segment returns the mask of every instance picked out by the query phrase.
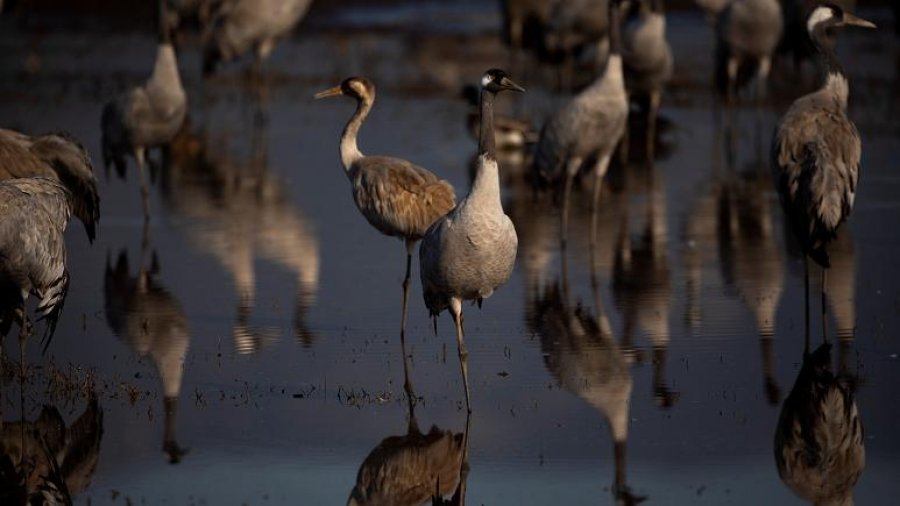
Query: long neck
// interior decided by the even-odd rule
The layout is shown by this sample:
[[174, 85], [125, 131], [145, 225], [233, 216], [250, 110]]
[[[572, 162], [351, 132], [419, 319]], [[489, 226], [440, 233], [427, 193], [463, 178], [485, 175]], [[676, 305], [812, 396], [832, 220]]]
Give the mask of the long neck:
[[484, 201], [499, 206], [500, 202], [499, 170], [496, 158], [494, 132], [494, 120], [493, 107], [494, 93], [484, 90], [481, 94], [481, 109], [479, 147], [479, 156], [477, 172], [469, 197], [470, 200]]
[[621, 38], [620, 11], [618, 2], [612, 0], [608, 0], [608, 7], [609, 31], [609, 39], [610, 55], [617, 55], [621, 54]]
[[353, 163], [358, 160], [363, 156], [358, 147], [357, 142], [358, 131], [371, 109], [373, 104], [373, 100], [369, 98], [360, 98], [357, 103], [357, 107], [355, 112], [344, 128], [342, 135], [340, 147], [342, 163], [346, 171], [349, 171]]
[[183, 93], [183, 89], [174, 49], [171, 43], [160, 43], [157, 48], [157, 54], [154, 69], [150, 79], [151, 86], [160, 87], [169, 92], [179, 92]]
[[849, 84], [842, 67], [835, 53], [835, 45], [834, 36], [827, 33], [824, 28], [817, 28], [813, 32], [811, 37], [819, 54], [821, 63], [826, 72], [825, 80], [821, 89], [830, 91], [835, 94], [844, 108], [846, 108], [849, 91]]
[[494, 116], [493, 105], [495, 94], [487, 90], [482, 90], [480, 104], [480, 124], [479, 147], [479, 155], [486, 155], [495, 160], [496, 160], [494, 125]]

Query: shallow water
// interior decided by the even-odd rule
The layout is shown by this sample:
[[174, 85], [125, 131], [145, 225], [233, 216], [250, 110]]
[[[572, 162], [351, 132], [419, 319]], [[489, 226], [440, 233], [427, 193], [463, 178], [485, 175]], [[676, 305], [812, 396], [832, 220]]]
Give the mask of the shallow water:
[[[357, 7], [301, 29], [272, 55], [263, 97], [246, 89], [238, 66], [204, 85], [195, 40], [184, 45], [180, 58], [190, 102], [191, 126], [152, 185], [150, 229], [144, 231], [134, 166], [125, 180], [101, 177], [102, 215], [99, 240], [90, 246], [79, 223], [66, 231], [72, 286], [48, 356], [31, 339], [26, 383], [10, 372], [3, 380], [4, 441], [17, 435], [15, 420], [36, 421], [44, 405], [54, 405], [68, 425], [87, 412], [100, 446], [88, 456], [82, 486], [70, 486], [78, 504], [345, 504], [365, 459], [386, 438], [408, 433], [399, 329], [404, 247], [371, 228], [356, 210], [339, 164], [337, 140], [354, 106], [348, 99], [312, 101], [312, 94], [352, 74], [368, 75], [379, 87], [378, 103], [361, 133], [361, 150], [406, 157], [446, 178], [464, 195], [475, 145], [467, 134], [458, 88], [491, 66], [507, 64], [508, 56], [486, 21], [461, 8], [427, 8]], [[674, 13], [668, 25], [677, 60], [675, 82], [663, 102], [663, 148], [653, 167], [638, 162], [611, 172], [602, 199], [596, 251], [589, 249], [589, 181], [576, 193], [564, 276], [558, 242], [558, 212], [550, 201], [536, 201], [512, 165], [504, 167], [504, 205], [519, 230], [519, 256], [513, 278], [478, 308], [464, 307], [473, 408], [469, 429], [466, 498], [471, 504], [611, 504], [616, 465], [614, 437], [628, 444], [618, 465], [634, 495], [658, 504], [802, 504], [778, 478], [772, 445], [781, 406], [799, 372], [803, 356], [803, 271], [768, 179], [768, 143], [776, 119], [796, 93], [787, 79], [774, 83], [778, 103], [761, 111], [739, 106], [731, 122], [714, 110], [709, 83], [709, 33], [699, 13]], [[888, 504], [899, 494], [900, 440], [894, 427], [898, 416], [900, 276], [893, 267], [900, 242], [900, 179], [893, 173], [899, 153], [898, 41], [886, 31], [847, 34], [840, 50], [853, 84], [851, 112], [863, 139], [862, 169], [855, 211], [832, 250], [828, 331], [834, 344], [834, 369], [856, 379], [859, 414], [865, 428], [866, 466], [854, 492], [858, 504]], [[58, 31], [31, 36], [0, 18], [0, 125], [33, 133], [65, 128], [85, 144], [101, 174], [99, 116], [106, 99], [148, 74], [155, 46], [150, 33]], [[442, 315], [435, 338], [414, 273], [406, 342], [419, 428], [463, 433], [466, 419], [451, 319]], [[564, 98], [533, 68], [517, 78], [530, 92], [500, 99], [500, 108], [539, 123]], [[812, 297], [812, 343], [822, 339], [817, 297]], [[445, 29], [426, 30], [416, 19], [451, 19]], [[891, 22], [887, 11], [866, 12], [882, 26]], [[89, 391], [96, 395], [102, 419], [89, 411]], [[15, 338], [4, 347], [17, 363]], [[818, 294], [819, 272], [813, 269], [812, 293]]]

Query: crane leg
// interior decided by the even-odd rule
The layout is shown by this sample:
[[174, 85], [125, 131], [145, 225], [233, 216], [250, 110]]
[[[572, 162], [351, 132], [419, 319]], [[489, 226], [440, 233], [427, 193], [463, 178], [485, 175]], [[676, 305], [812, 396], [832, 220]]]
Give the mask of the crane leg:
[[25, 352], [27, 340], [32, 333], [33, 328], [30, 320], [25, 313], [25, 309], [22, 305], [21, 312], [20, 329], [19, 336], [20, 358], [20, 372], [23, 382], [26, 375]]
[[456, 333], [459, 357], [464, 386], [467, 413], [471, 414], [470, 394], [468, 380], [468, 368], [467, 364], [468, 352], [464, 343], [463, 320], [461, 306], [461, 300], [457, 298], [452, 298], [450, 302], [450, 311], [454, 319], [456, 327]]
[[575, 175], [568, 172], [565, 176], [563, 192], [560, 232], [560, 242], [562, 254], [565, 254], [567, 243], [567, 232], [571, 192]]
[[602, 155], [598, 160], [595, 166], [594, 173], [595, 179], [594, 179], [591, 204], [591, 219], [590, 242], [590, 247], [593, 248], [596, 246], [597, 238], [597, 230], [599, 207], [600, 196], [603, 180], [607, 171], [610, 159], [610, 155]]
[[150, 218], [149, 205], [149, 189], [147, 185], [145, 173], [146, 151], [144, 148], [140, 148], [135, 151], [135, 159], [136, 159], [139, 171], [139, 179], [141, 187], [142, 203], [145, 222], [148, 222]]
[[727, 63], [727, 81], [726, 100], [729, 107], [733, 105], [735, 98], [736, 92], [737, 76], [739, 68], [739, 60], [733, 56], [729, 56]]
[[661, 92], [658, 90], [654, 90], [650, 95], [650, 101], [648, 113], [648, 127], [646, 133], [647, 138], [645, 147], [646, 151], [646, 160], [651, 163], [655, 160], [655, 150], [656, 130], [658, 113], [661, 101]]
[[778, 405], [781, 399], [781, 392], [776, 379], [774, 372], [773, 341], [773, 336], [769, 334], [762, 334], [760, 341], [762, 360], [764, 375], [764, 389], [767, 400], [770, 405], [774, 406]]
[[404, 381], [404, 390], [407, 396], [410, 410], [410, 416], [413, 416], [412, 411], [416, 401], [416, 397], [412, 388], [409, 373], [408, 358], [405, 345], [405, 329], [407, 317], [411, 272], [411, 262], [412, 252], [415, 245], [415, 240], [407, 240], [406, 243], [407, 250], [405, 278], [403, 284], [403, 294], [401, 324], [400, 337], [401, 351], [403, 359]]
[[822, 330], [823, 342], [827, 343], [828, 339], [826, 327], [827, 323], [826, 287], [827, 279], [827, 269], [823, 267], [822, 270], [821, 303]]
[[761, 106], [767, 94], [768, 79], [771, 69], [771, 59], [768, 57], [763, 57], [760, 61], [758, 67], [758, 73], [757, 94], [758, 92], [757, 101], [757, 105]]
[[810, 349], [810, 333], [809, 328], [810, 324], [809, 305], [809, 280], [808, 257], [804, 254], [804, 313], [805, 317], [804, 332], [804, 354], [808, 356]]

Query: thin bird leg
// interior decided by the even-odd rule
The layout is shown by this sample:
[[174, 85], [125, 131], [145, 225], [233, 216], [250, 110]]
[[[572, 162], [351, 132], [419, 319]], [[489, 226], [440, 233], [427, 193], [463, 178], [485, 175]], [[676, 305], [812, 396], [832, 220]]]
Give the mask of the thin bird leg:
[[139, 171], [139, 179], [141, 187], [142, 202], [145, 222], [148, 222], [150, 218], [149, 201], [149, 189], [147, 185], [145, 174], [145, 148], [139, 148], [135, 150], [135, 159], [136, 159]]
[[733, 56], [729, 56], [727, 63], [727, 79], [726, 102], [730, 109], [736, 99], [736, 88], [737, 76], [739, 68], [739, 60]]
[[764, 389], [768, 403], [773, 406], [779, 405], [781, 397], [781, 392], [774, 372], [773, 335], [766, 333], [760, 336], [760, 343], [764, 376]]
[[459, 357], [464, 386], [467, 413], [471, 414], [470, 394], [468, 380], [468, 368], [467, 364], [468, 352], [465, 345], [463, 331], [463, 320], [461, 308], [461, 300], [455, 297], [450, 300], [450, 311], [454, 319], [456, 327], [456, 333]]
[[603, 155], [598, 160], [594, 168], [594, 179], [591, 204], [591, 219], [590, 242], [591, 247], [596, 246], [597, 238], [597, 229], [600, 197], [602, 185], [608, 166], [610, 159], [610, 155]]
[[460, 466], [459, 481], [456, 494], [460, 497], [457, 503], [461, 506], [465, 505], [466, 485], [467, 477], [469, 468], [468, 463], [469, 441], [470, 429], [471, 413], [467, 414], [463, 440], [463, 453]]
[[823, 343], [828, 343], [828, 339], [826, 327], [827, 323], [827, 312], [826, 297], [827, 269], [823, 267], [822, 270], [821, 302], [822, 331], [823, 339]]
[[561, 252], [564, 256], [567, 244], [567, 231], [569, 215], [569, 210], [572, 185], [575, 175], [571, 173], [571, 171], [567, 169], [567, 173], [565, 175], [563, 190], [562, 210], [561, 214], [560, 235], [560, 242]]
[[648, 127], [646, 133], [646, 160], [652, 163], [655, 158], [655, 147], [657, 120], [661, 99], [661, 93], [658, 89], [650, 93], [650, 101], [648, 113]]
[[805, 254], [804, 257], [804, 313], [805, 317], [804, 319], [805, 323], [804, 332], [804, 354], [808, 355], [810, 351], [810, 332], [809, 328], [810, 326], [809, 303], [809, 281], [808, 258]]
[[757, 105], [761, 107], [767, 94], [767, 88], [768, 78], [771, 68], [771, 60], [767, 57], [761, 58], [758, 66], [757, 101]]
[[412, 253], [416, 240], [406, 240], [407, 253], [405, 278], [403, 284], [403, 296], [400, 337], [401, 351], [403, 358], [404, 380], [404, 388], [409, 406], [411, 424], [414, 420], [413, 409], [417, 399], [414, 393], [410, 379], [409, 372], [408, 357], [405, 345], [405, 330], [407, 315], [411, 273], [411, 261]]
[[25, 354], [26, 345], [28, 337], [32, 334], [32, 325], [29, 319], [25, 313], [25, 308], [23, 305], [19, 310], [21, 315], [20, 324], [19, 342], [20, 350], [20, 372], [23, 382], [26, 375]]

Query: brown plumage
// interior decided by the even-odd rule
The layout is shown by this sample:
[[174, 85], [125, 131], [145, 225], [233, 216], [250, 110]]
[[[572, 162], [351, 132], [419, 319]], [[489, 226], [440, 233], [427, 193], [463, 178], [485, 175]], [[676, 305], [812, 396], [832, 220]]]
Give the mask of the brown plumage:
[[0, 180], [33, 177], [43, 177], [53, 179], [63, 184], [71, 193], [73, 212], [84, 224], [88, 238], [92, 242], [95, 238], [97, 224], [99, 220], [99, 194], [91, 160], [85, 148], [76, 139], [65, 133], [53, 133], [37, 136], [29, 136], [13, 130], [0, 129]]
[[431, 224], [451, 211], [456, 206], [456, 197], [452, 185], [423, 168], [402, 159], [385, 156], [364, 156], [357, 146], [358, 131], [373, 106], [376, 92], [372, 82], [362, 77], [349, 77], [339, 85], [315, 94], [316, 99], [345, 95], [357, 100], [357, 109], [343, 130], [340, 145], [341, 161], [352, 186], [354, 202], [367, 221], [382, 233], [404, 239], [407, 251], [401, 323], [401, 335], [404, 331], [409, 294], [412, 251], [416, 242], [423, 237]]

